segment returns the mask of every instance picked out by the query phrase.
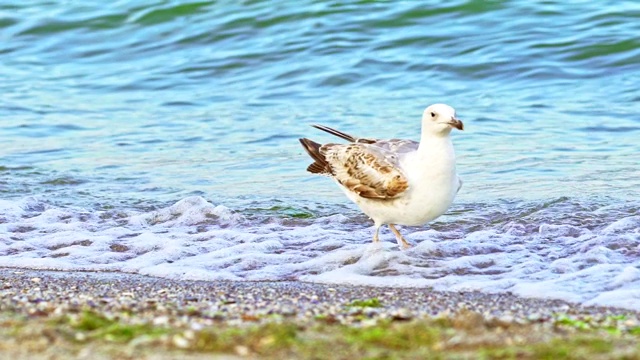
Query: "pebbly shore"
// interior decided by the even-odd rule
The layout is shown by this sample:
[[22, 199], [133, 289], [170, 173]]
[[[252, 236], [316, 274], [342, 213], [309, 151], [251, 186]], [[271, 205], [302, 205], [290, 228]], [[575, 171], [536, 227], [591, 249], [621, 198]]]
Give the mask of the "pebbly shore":
[[[0, 304], [3, 310], [9, 309], [32, 315], [58, 314], [83, 309], [99, 309], [103, 311], [117, 311], [128, 310], [140, 316], [152, 318], [189, 314], [193, 321], [211, 319], [230, 322], [250, 321], [270, 315], [278, 315], [302, 322], [321, 316], [329, 316], [342, 323], [353, 323], [352, 315], [361, 313], [361, 308], [367, 308], [367, 318], [411, 318], [429, 316], [445, 316], [462, 310], [475, 312], [488, 319], [498, 319], [517, 322], [538, 321], [551, 318], [556, 314], [579, 314], [601, 317], [623, 313], [637, 319], [640, 314], [631, 310], [601, 307], [587, 307], [558, 300], [526, 299], [506, 294], [487, 294], [476, 292], [438, 292], [421, 288], [392, 288], [330, 285], [290, 281], [276, 282], [224, 282], [178, 281], [121, 273], [39, 271], [2, 268], [0, 272]], [[377, 299], [375, 306], [350, 306], [371, 299]]]
[[[241, 328], [272, 323], [294, 324], [298, 329], [310, 328], [317, 325], [365, 328], [383, 324], [420, 322], [446, 319], [454, 330], [482, 328], [489, 333], [497, 329], [517, 328], [525, 332], [520, 342], [527, 343], [527, 331], [541, 332], [541, 336], [534, 341], [545, 341], [545, 331], [552, 337], [567, 331], [604, 328], [611, 333], [633, 336], [640, 333], [640, 313], [623, 309], [584, 306], [556, 300], [526, 299], [507, 294], [486, 294], [475, 292], [438, 292], [426, 289], [387, 288], [329, 285], [289, 281], [277, 282], [224, 282], [178, 281], [121, 273], [43, 271], [2, 268], [0, 272], [0, 312], [5, 326], [17, 323], [24, 327], [43, 328], [42, 319], [68, 319], [59, 323], [59, 328], [69, 328], [63, 339], [71, 337], [71, 343], [81, 344], [96, 332], [96, 328], [78, 326], [80, 317], [90, 313], [112, 326], [116, 321], [168, 330], [159, 337], [176, 349], [189, 349], [195, 334], [212, 327], [219, 328]], [[255, 356], [250, 343], [229, 348], [234, 356]], [[0, 343], [0, 350], [9, 351], [13, 345], [21, 344], [18, 336]], [[136, 340], [134, 335], [126, 339], [128, 343]]]

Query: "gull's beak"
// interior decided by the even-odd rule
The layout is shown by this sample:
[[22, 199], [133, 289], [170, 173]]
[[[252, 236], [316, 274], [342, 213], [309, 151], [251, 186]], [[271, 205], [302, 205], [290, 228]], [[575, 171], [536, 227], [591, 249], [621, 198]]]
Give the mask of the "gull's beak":
[[452, 117], [450, 121], [448, 123], [450, 126], [459, 130], [464, 130], [464, 126], [463, 122], [458, 119], [454, 117]]

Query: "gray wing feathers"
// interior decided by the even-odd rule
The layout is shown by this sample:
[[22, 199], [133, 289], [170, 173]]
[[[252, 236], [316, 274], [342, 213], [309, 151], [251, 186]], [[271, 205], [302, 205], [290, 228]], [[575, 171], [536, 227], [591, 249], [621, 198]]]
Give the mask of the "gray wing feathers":
[[418, 149], [419, 143], [411, 140], [393, 139], [389, 140], [378, 140], [371, 145], [386, 150], [391, 153], [398, 154], [402, 154], [415, 151]]

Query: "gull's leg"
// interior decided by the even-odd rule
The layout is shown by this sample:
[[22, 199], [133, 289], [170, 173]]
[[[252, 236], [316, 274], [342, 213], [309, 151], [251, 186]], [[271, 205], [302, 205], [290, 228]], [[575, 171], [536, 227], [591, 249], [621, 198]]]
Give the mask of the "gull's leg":
[[379, 243], [379, 230], [382, 224], [377, 224], [376, 222], [375, 226], [375, 230], [373, 238], [373, 242], [375, 243]]
[[398, 243], [403, 249], [407, 249], [411, 247], [411, 246], [404, 238], [399, 231], [395, 228], [394, 224], [388, 224], [389, 227], [392, 231], [396, 237]]

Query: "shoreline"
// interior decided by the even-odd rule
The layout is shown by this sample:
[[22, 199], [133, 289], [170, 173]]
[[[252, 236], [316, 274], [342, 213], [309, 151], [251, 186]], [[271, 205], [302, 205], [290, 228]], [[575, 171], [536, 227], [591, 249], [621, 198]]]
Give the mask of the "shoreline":
[[[640, 311], [624, 308], [600, 306], [587, 306], [558, 299], [525, 298], [507, 293], [483, 293], [475, 291], [435, 291], [428, 288], [392, 287], [383, 287], [360, 285], [345, 285], [327, 284], [298, 281], [227, 281], [174, 280], [144, 275], [116, 272], [36, 270], [30, 269], [0, 267], [0, 289], [6, 290], [12, 288], [11, 282], [15, 282], [18, 287], [22, 284], [41, 285], [48, 287], [54, 285], [53, 290], [63, 285], [68, 285], [79, 293], [88, 292], [105, 303], [119, 291], [135, 287], [136, 291], [125, 292], [132, 298], [140, 296], [142, 300], [155, 300], [175, 298], [184, 298], [189, 302], [199, 302], [203, 305], [219, 303], [225, 304], [250, 304], [257, 298], [275, 301], [274, 295], [286, 296], [276, 299], [300, 310], [309, 304], [338, 305], [346, 305], [355, 300], [366, 298], [379, 298], [383, 308], [400, 308], [408, 310], [416, 316], [435, 316], [461, 309], [484, 312], [494, 316], [507, 315], [522, 316], [537, 312], [542, 313], [610, 314], [615, 313], [635, 314], [640, 319]], [[166, 297], [161, 294], [173, 291], [173, 296]], [[261, 306], [274, 305], [269, 303], [260, 303]], [[100, 287], [110, 286], [110, 289]], [[487, 310], [487, 305], [493, 306]]]
[[[4, 330], [0, 337], [0, 351], [18, 355], [24, 350], [28, 356], [51, 355], [50, 346], [32, 348], [24, 344], [32, 338], [65, 345], [56, 347], [67, 351], [66, 355], [78, 356], [88, 343], [99, 348], [106, 358], [124, 356], [123, 349], [136, 358], [158, 358], [176, 351], [198, 354], [213, 340], [201, 340], [199, 336], [210, 331], [249, 331], [250, 338], [237, 338], [210, 349], [213, 353], [240, 356], [280, 357], [302, 346], [292, 339], [316, 338], [337, 333], [382, 328], [389, 336], [410, 326], [421, 326], [419, 333], [436, 331], [443, 340], [430, 347], [415, 344], [403, 350], [410, 351], [432, 351], [425, 353], [412, 353], [410, 357], [438, 352], [438, 346], [445, 350], [452, 340], [473, 344], [488, 336], [499, 337], [490, 341], [493, 346], [532, 346], [574, 333], [581, 336], [584, 330], [600, 339], [604, 333], [620, 336], [611, 340], [621, 342], [616, 348], [623, 348], [640, 357], [640, 347], [635, 345], [640, 338], [640, 312], [626, 309], [586, 306], [559, 300], [526, 299], [506, 294], [487, 294], [475, 292], [435, 292], [428, 289], [390, 288], [322, 284], [286, 281], [280, 282], [229, 282], [177, 281], [134, 274], [101, 272], [67, 272], [0, 268], [0, 320], [6, 328], [38, 329], [37, 334], [24, 337], [23, 332]], [[259, 332], [281, 331], [282, 326], [293, 326], [294, 337], [279, 345], [276, 351], [271, 348], [272, 344], [262, 338], [253, 344], [254, 329], [259, 328]], [[138, 331], [124, 337], [124, 342], [106, 329], [133, 326]], [[87, 327], [77, 326], [85, 322], [98, 323]], [[147, 333], [159, 334], [157, 338]]]

